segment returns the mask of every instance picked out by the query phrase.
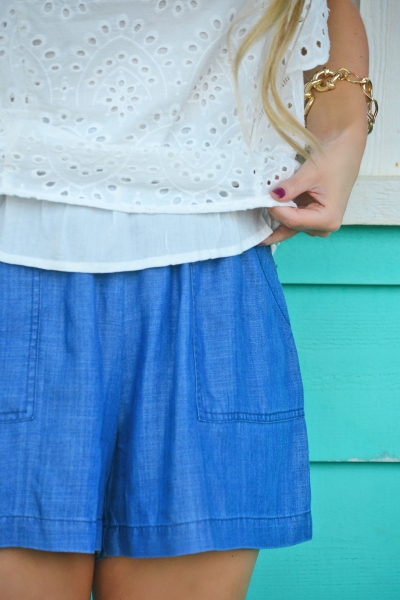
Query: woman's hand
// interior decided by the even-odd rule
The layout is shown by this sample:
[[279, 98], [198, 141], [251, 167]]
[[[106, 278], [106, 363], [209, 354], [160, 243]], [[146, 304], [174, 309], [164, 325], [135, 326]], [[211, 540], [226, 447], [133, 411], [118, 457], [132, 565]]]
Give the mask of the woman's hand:
[[299, 208], [285, 207], [278, 207], [268, 208], [268, 212], [274, 220], [280, 223], [277, 229], [262, 243], [266, 245], [274, 244], [294, 236], [301, 231], [311, 236], [326, 237], [340, 228], [344, 214], [352, 188], [357, 177], [367, 135], [367, 122], [365, 117], [365, 126], [356, 123], [354, 127], [350, 127], [328, 141], [322, 142], [323, 154], [319, 153], [315, 156], [314, 161], [307, 160], [292, 177], [283, 182], [281, 186], [271, 193], [274, 199], [283, 201], [294, 200]]
[[[351, 190], [357, 177], [367, 137], [367, 119], [365, 98], [360, 86], [343, 81], [337, 81], [335, 89], [324, 93], [316, 92], [315, 101], [307, 118], [307, 126], [310, 132], [314, 134], [322, 146], [322, 152], [314, 152], [312, 160], [307, 160], [295, 174], [275, 189], [274, 198], [283, 201], [294, 200], [298, 207], [278, 207], [268, 208], [269, 215], [281, 224], [263, 243], [270, 245], [284, 240], [302, 231], [312, 236], [325, 237], [340, 228]], [[364, 26], [358, 11], [351, 0], [328, 0], [329, 10], [328, 26], [331, 45], [328, 66], [332, 71], [344, 67], [363, 77], [368, 75], [368, 44]], [[321, 65], [304, 74], [308, 81]]]

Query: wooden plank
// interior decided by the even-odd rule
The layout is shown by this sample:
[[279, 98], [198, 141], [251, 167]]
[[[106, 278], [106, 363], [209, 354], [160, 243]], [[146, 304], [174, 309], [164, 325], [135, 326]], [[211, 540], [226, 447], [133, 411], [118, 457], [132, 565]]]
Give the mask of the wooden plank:
[[296, 546], [272, 550], [261, 550], [247, 596], [247, 600], [397, 600], [400, 596], [400, 513], [399, 509], [400, 485], [400, 465], [361, 465], [341, 464], [334, 465], [318, 464], [311, 468], [312, 482], [313, 541]]
[[398, 69], [400, 42], [398, 27], [400, 20], [400, 2], [396, 0], [380, 0], [378, 4], [375, 0], [361, 0], [360, 11], [366, 27], [370, 49], [370, 76], [374, 86], [374, 93], [380, 105], [380, 110], [375, 128], [369, 137], [366, 151], [362, 164], [360, 174], [364, 176], [400, 176], [400, 113], [399, 108], [400, 86], [400, 79], [394, 75]]
[[342, 284], [357, 285], [361, 284], [382, 285], [400, 285], [400, 227], [375, 227], [349, 226], [343, 228], [328, 238], [314, 238], [301, 233], [279, 245], [274, 256], [277, 266], [280, 279], [283, 283], [290, 284], [304, 283], [315, 284]]
[[354, 186], [343, 220], [344, 225], [358, 224], [363, 225], [400, 225], [400, 177], [359, 177]]
[[284, 287], [299, 355], [305, 390], [305, 403], [310, 445], [310, 459], [316, 461], [400, 461], [400, 286], [331, 286], [290, 285]]
[[381, 225], [400, 225], [400, 112], [398, 108], [398, 99], [400, 95], [400, 80], [392, 75], [397, 71], [400, 43], [397, 28], [394, 24], [400, 22], [400, 2], [396, 0], [381, 0], [378, 10], [376, 0], [360, 0], [359, 7], [366, 27], [370, 49], [370, 76], [374, 86], [374, 94], [380, 105], [377, 122], [372, 133], [368, 139], [366, 151], [361, 165], [360, 176], [353, 189], [343, 223], [347, 224]]

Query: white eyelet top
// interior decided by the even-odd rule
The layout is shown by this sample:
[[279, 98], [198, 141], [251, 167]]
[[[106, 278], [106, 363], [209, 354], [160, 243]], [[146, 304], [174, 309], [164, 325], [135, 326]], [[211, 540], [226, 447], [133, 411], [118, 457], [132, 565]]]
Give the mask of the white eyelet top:
[[[277, 205], [268, 192], [294, 173], [298, 166], [293, 149], [276, 134], [263, 112], [258, 88], [263, 59], [268, 51], [270, 35], [256, 44], [245, 55], [239, 74], [240, 117], [234, 88], [227, 34], [232, 22], [231, 56], [247, 32], [261, 16], [267, 2], [258, 0], [4, 0], [0, 4], [0, 195], [0, 260], [68, 270], [108, 271], [171, 264], [239, 252], [262, 240], [272, 231], [262, 207]], [[303, 71], [328, 61], [327, 0], [306, 0], [298, 31], [283, 61], [281, 98], [295, 117], [303, 123]], [[149, 229], [153, 232], [155, 249], [145, 249]]]

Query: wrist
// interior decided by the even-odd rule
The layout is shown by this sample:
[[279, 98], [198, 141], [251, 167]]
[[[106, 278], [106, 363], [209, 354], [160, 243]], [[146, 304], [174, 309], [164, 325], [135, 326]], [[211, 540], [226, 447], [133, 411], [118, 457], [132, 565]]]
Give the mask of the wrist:
[[360, 87], [345, 81], [337, 81], [335, 89], [325, 92], [315, 92], [315, 99], [307, 118], [307, 129], [322, 143], [335, 139], [345, 132], [351, 131], [355, 141], [364, 149], [368, 132], [367, 115], [367, 111], [365, 97]]

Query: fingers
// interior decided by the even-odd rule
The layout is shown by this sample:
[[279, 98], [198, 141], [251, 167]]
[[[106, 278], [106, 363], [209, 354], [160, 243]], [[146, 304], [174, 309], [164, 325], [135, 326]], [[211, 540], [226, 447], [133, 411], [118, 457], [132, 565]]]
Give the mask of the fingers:
[[267, 209], [272, 218], [287, 227], [305, 232], [312, 231], [319, 231], [329, 233], [336, 231], [340, 228], [342, 220], [341, 214], [334, 211], [328, 207], [321, 206], [317, 203], [310, 203], [306, 208], [276, 207]]
[[271, 191], [271, 195], [275, 200], [285, 202], [293, 200], [302, 194], [302, 193], [310, 191], [316, 176], [316, 168], [314, 164], [306, 161], [298, 170], [294, 175], [286, 180], [278, 187]]
[[306, 161], [294, 175], [285, 181], [271, 192], [273, 198], [284, 203], [291, 200], [296, 200], [297, 208], [285, 206], [279, 207], [269, 207], [268, 211], [272, 218], [288, 228], [306, 232], [311, 231], [320, 231], [328, 233], [338, 230], [341, 225], [342, 214], [340, 210], [334, 210], [327, 201], [326, 194], [322, 192], [319, 182], [320, 177], [318, 167], [310, 161]]
[[296, 235], [298, 231], [289, 228], [284, 225], [279, 225], [273, 232], [270, 236], [264, 240], [263, 245], [269, 245], [278, 243], [290, 238]]
[[[283, 206], [268, 207], [267, 209], [272, 218], [290, 230], [302, 231], [311, 235], [320, 235], [319, 231], [325, 235], [338, 230], [341, 225], [346, 204], [343, 192], [334, 181], [327, 185], [326, 170], [323, 163], [319, 162], [319, 166], [314, 162], [306, 161], [293, 176], [286, 180], [271, 192], [271, 196], [278, 201], [282, 202], [295, 201], [297, 207]], [[280, 229], [273, 241], [282, 235], [284, 240], [290, 237], [287, 230]]]
[[[291, 229], [283, 225], [280, 225], [275, 229], [271, 235], [258, 245], [269, 245], [276, 244], [291, 238], [295, 236], [299, 231]], [[303, 233], [305, 233], [311, 237], [320, 237], [325, 238], [331, 235], [331, 232], [312, 231], [308, 231]]]

